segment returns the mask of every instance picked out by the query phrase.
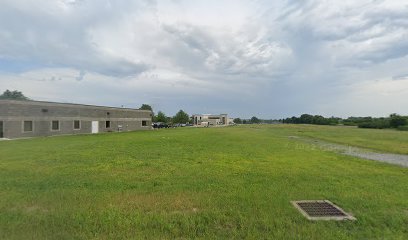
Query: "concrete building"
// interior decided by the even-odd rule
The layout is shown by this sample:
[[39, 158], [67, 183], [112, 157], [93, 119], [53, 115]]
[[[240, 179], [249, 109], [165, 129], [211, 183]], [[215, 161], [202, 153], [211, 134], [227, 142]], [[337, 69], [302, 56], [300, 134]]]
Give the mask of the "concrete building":
[[97, 106], [78, 104], [74, 104], [34, 101], [0, 100], [0, 138], [18, 138], [44, 136], [71, 134], [79, 134], [123, 131], [146, 130], [151, 129], [152, 112], [147, 110], [141, 110], [125, 108], [121, 108]]
[[193, 123], [193, 125], [198, 126], [211, 126], [228, 125], [228, 118], [227, 114], [221, 114], [217, 115], [211, 114], [194, 114], [196, 115], [192, 115]]

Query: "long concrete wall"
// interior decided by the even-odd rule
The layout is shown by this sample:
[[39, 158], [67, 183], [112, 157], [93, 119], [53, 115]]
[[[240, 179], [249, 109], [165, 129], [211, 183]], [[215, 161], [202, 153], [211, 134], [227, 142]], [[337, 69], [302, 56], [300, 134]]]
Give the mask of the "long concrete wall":
[[[0, 119], [3, 123], [3, 138], [14, 138], [44, 136], [67, 134], [92, 133], [92, 121], [99, 122], [98, 132], [134, 131], [135, 130], [147, 130], [151, 129], [151, 121], [152, 113], [151, 111], [122, 108], [117, 108], [85, 105], [30, 101], [22, 101], [0, 100]], [[24, 132], [24, 121], [33, 121], [33, 130], [29, 132]], [[59, 130], [52, 130], [51, 125], [53, 121], [59, 121]], [[74, 129], [74, 121], [80, 120], [80, 129]], [[106, 121], [110, 121], [110, 127], [106, 128]]]

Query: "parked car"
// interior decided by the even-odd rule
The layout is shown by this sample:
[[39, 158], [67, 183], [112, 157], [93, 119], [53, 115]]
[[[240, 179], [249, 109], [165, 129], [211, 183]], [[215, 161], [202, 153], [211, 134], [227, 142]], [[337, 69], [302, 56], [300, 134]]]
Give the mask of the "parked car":
[[161, 122], [156, 122], [158, 123], [154, 123], [152, 124], [153, 128], [158, 128], [156, 129], [165, 128], [169, 128], [169, 125], [165, 123]]

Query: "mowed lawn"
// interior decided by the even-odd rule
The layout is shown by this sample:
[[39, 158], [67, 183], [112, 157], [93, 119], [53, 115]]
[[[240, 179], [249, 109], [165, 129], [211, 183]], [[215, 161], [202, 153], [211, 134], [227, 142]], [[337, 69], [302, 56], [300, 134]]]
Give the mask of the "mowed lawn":
[[292, 134], [301, 137], [305, 137], [316, 138], [327, 141], [337, 143], [370, 149], [380, 152], [385, 152], [401, 154], [408, 154], [408, 132], [404, 131], [397, 131], [393, 129], [386, 129], [382, 130], [376, 129], [361, 129], [350, 126], [327, 126], [305, 125], [279, 125], [274, 128], [284, 134]]
[[[193, 238], [214, 239], [408, 239], [408, 168], [335, 154], [292, 139], [287, 136], [302, 135], [385, 151], [407, 153], [408, 132], [380, 130], [362, 130], [357, 128], [279, 125], [268, 126], [254, 125], [220, 128], [183, 128], [153, 131], [41, 138], [0, 142], [0, 239], [189, 239]], [[309, 222], [291, 205], [290, 200], [329, 199], [356, 217], [357, 221], [331, 221]]]

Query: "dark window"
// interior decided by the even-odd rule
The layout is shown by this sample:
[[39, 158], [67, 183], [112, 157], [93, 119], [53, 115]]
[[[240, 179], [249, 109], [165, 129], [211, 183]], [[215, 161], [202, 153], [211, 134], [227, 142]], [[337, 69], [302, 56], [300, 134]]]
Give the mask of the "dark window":
[[74, 129], [76, 130], [80, 129], [80, 120], [74, 120]]
[[3, 130], [3, 121], [0, 121], [0, 138], [3, 138], [4, 137]]
[[51, 129], [55, 131], [60, 129], [59, 122], [60, 121], [55, 120], [53, 122], [52, 120]]
[[23, 126], [23, 131], [26, 132], [32, 132], [33, 130], [33, 121], [24, 121]]
[[142, 126], [147, 126], [147, 121], [142, 121]]
[[112, 127], [111, 126], [111, 121], [106, 121], [105, 123], [105, 127], [108, 128]]

